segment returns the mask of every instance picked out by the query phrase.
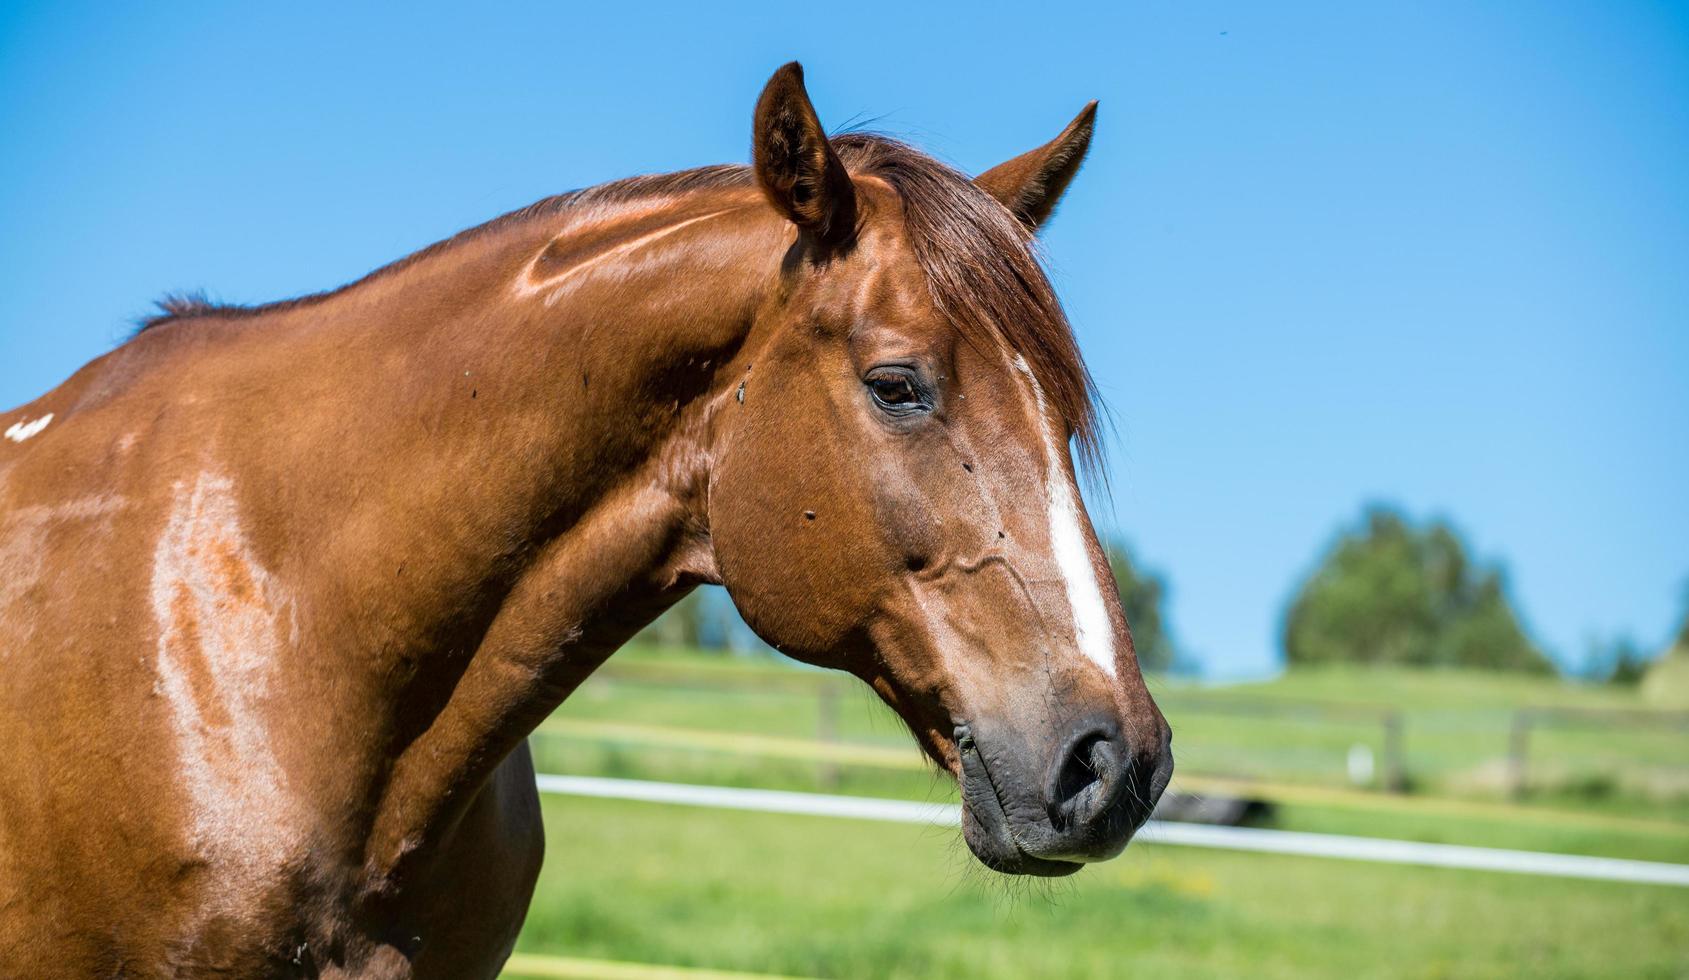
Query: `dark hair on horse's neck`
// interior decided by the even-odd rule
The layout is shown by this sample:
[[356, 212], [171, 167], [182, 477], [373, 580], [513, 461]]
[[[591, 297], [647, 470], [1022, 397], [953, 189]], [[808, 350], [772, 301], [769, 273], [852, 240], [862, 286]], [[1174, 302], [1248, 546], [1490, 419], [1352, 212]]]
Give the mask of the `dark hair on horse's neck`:
[[[1003, 207], [957, 171], [902, 142], [876, 134], [850, 133], [834, 137], [831, 143], [851, 174], [883, 178], [903, 198], [909, 241], [928, 280], [934, 302], [969, 342], [985, 350], [1001, 343], [1024, 358], [1050, 404], [1071, 430], [1081, 463], [1093, 474], [1100, 472], [1101, 450], [1093, 383], [1061, 307], [1037, 259], [1032, 234]], [[752, 186], [755, 178], [748, 165], [721, 165], [665, 174], [634, 177], [547, 198], [431, 245], [338, 289], [262, 305], [214, 305], [202, 295], [177, 293], [158, 302], [159, 314], [141, 321], [137, 333], [195, 317], [246, 318], [315, 304], [354, 287], [391, 274], [446, 251], [463, 242], [580, 205], [623, 202], [659, 194], [678, 194], [701, 189]]]

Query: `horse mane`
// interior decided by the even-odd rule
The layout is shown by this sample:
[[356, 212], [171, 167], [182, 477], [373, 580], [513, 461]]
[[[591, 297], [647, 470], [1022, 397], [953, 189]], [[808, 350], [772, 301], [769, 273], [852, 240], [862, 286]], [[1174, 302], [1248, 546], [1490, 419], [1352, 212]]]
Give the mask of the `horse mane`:
[[[1071, 327], [1039, 262], [1032, 233], [1005, 208], [958, 171], [907, 144], [879, 134], [854, 132], [832, 137], [831, 144], [851, 174], [884, 179], [903, 199], [907, 234], [936, 304], [969, 343], [985, 348], [1001, 344], [1021, 355], [1072, 435], [1082, 466], [1099, 473], [1101, 450], [1094, 382], [1080, 355]], [[624, 179], [550, 197], [468, 229], [382, 267], [353, 282], [327, 291], [259, 305], [217, 304], [198, 293], [170, 294], [156, 303], [159, 312], [140, 321], [136, 335], [173, 323], [201, 317], [246, 318], [313, 305], [356, 287], [393, 274], [469, 241], [574, 207], [625, 202], [704, 189], [753, 186], [756, 180], [749, 165], [729, 164]]]
[[138, 319], [135, 336], [182, 320], [212, 316], [231, 319], [247, 318], [314, 305], [357, 287], [406, 269], [467, 241], [488, 235], [541, 215], [555, 213], [586, 192], [575, 191], [549, 197], [460, 232], [448, 238], [425, 247], [375, 270], [358, 279], [331, 289], [282, 300], [250, 305], [214, 302], [202, 291], [171, 293], [154, 302], [158, 312]]

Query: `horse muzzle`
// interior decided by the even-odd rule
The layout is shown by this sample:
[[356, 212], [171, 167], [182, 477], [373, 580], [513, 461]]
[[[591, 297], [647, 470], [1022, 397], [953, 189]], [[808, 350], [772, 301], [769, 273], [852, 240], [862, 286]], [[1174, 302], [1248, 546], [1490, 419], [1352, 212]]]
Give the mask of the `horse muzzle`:
[[1169, 742], [1164, 730], [1149, 740], [1128, 740], [1113, 719], [1089, 718], [1076, 722], [1048, 752], [1016, 750], [1015, 739], [987, 735], [966, 724], [955, 726], [955, 741], [960, 760], [964, 836], [972, 852], [986, 866], [1001, 873], [1052, 876], [1069, 875], [1088, 863], [1118, 856], [1151, 813], [1171, 777], [1173, 765]]

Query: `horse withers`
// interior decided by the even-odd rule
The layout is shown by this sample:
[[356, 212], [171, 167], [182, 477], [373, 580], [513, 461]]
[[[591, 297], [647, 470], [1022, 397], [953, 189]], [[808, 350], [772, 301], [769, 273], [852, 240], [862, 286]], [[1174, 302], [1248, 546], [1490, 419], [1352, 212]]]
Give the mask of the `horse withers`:
[[699, 583], [723, 584], [758, 635], [793, 657], [860, 676], [906, 721], [926, 754], [961, 782], [965, 840], [983, 864], [1003, 872], [1057, 876], [1120, 852], [1170, 778], [1169, 728], [1144, 687], [1109, 571], [1077, 491], [1074, 458], [1097, 447], [1090, 379], [1031, 242], [1085, 157], [1094, 105], [1050, 142], [970, 180], [903, 144], [870, 135], [825, 136], [794, 63], [775, 73], [754, 109], [753, 163], [626, 180], [552, 198], [463, 233], [335, 291], [253, 308], [174, 300], [133, 338], [0, 421], [0, 974], [26, 976], [494, 976], [513, 945], [542, 859], [541, 821], [525, 736], [631, 634]]

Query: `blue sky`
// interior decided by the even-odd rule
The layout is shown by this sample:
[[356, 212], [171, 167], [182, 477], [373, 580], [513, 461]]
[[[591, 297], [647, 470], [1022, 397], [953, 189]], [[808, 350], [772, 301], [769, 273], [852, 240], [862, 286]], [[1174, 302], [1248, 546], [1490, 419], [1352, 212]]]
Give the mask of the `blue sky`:
[[93, 5], [0, 5], [0, 406], [28, 401], [122, 338], [150, 300], [168, 290], [203, 288], [228, 301], [264, 301], [336, 285], [466, 226], [551, 193], [627, 175], [746, 158], [751, 104], [769, 72], [800, 57], [826, 124], [870, 121], [974, 172], [1051, 137], [1089, 98], [1103, 102], [1091, 159], [1046, 238], [1053, 273], [1119, 426], [1110, 464], [1114, 496], [1093, 509], [1170, 578], [1176, 635], [1220, 677], [1271, 671], [1282, 605], [1337, 529], [1373, 500], [1452, 519], [1485, 556], [1507, 562], [1512, 592], [1530, 629], [1553, 653], [1576, 661], [1589, 637], [1629, 633], [1651, 648], [1665, 640], [1689, 574], [1689, 7], [1669, 3], [1117, 4], [1028, 16], [1023, 5], [714, 5]]

